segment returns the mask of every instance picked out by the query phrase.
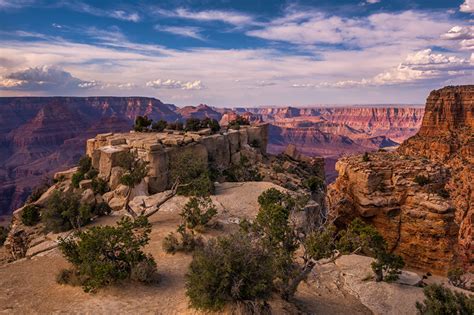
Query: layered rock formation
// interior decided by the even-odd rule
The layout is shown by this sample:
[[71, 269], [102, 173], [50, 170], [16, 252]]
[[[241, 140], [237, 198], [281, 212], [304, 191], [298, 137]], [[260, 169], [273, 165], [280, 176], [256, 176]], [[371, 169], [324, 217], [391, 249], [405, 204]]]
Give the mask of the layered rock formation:
[[59, 170], [63, 170], [75, 164], [84, 151], [85, 140], [100, 133], [129, 131], [136, 115], [147, 115], [155, 121], [161, 119], [170, 121], [209, 117], [219, 120], [223, 125], [236, 118], [238, 113], [253, 122], [267, 122], [271, 124], [268, 150], [272, 153], [281, 153], [288, 144], [295, 144], [304, 154], [329, 158], [326, 165], [330, 181], [334, 176], [334, 160], [342, 154], [375, 150], [381, 147], [391, 146], [415, 133], [418, 129], [423, 109], [404, 106], [384, 108], [375, 107], [327, 108], [236, 108], [232, 109], [218, 108], [202, 105], [179, 108], [152, 98], [136, 97], [9, 97], [0, 99], [0, 215], [9, 214], [23, 203], [34, 187]]
[[418, 134], [404, 142], [395, 153], [371, 153], [368, 157], [354, 156], [341, 159], [336, 165], [339, 175], [335, 183], [329, 187], [328, 198], [330, 209], [336, 224], [345, 224], [355, 217], [362, 217], [373, 224], [386, 238], [392, 250], [402, 255], [410, 266], [445, 274], [453, 266], [462, 265], [469, 270], [473, 270], [473, 251], [472, 238], [473, 234], [474, 196], [474, 86], [462, 86], [460, 87], [448, 87], [432, 92], [428, 98], [422, 126]]

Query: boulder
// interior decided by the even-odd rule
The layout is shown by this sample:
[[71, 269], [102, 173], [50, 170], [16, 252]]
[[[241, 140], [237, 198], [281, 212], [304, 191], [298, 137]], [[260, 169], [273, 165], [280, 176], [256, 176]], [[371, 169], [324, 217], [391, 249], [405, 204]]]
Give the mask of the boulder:
[[90, 179], [86, 179], [79, 182], [79, 187], [82, 189], [87, 189], [92, 188], [92, 180]]
[[81, 198], [81, 203], [86, 204], [94, 204], [96, 200], [95, 197], [95, 195], [92, 189], [87, 189], [82, 193]]
[[109, 181], [109, 186], [111, 190], [113, 190], [117, 188], [120, 183], [121, 178], [125, 172], [125, 171], [126, 170], [119, 166], [112, 167]]

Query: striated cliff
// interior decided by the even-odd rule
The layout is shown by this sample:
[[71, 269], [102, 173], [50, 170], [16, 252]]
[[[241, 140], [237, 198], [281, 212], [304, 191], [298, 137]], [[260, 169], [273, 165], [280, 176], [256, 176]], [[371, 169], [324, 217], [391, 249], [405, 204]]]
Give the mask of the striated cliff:
[[384, 152], [374, 153], [367, 156], [352, 156], [341, 159], [336, 165], [339, 175], [335, 183], [330, 186], [327, 197], [330, 211], [336, 224], [344, 225], [355, 217], [361, 217], [370, 222], [384, 235], [392, 249], [403, 256], [409, 266], [444, 274], [453, 266], [462, 265], [469, 270], [473, 270], [473, 247], [472, 243], [474, 207], [474, 114], [474, 86], [445, 87], [432, 92], [427, 100], [422, 126], [417, 134], [403, 143], [396, 152], [388, 153]]

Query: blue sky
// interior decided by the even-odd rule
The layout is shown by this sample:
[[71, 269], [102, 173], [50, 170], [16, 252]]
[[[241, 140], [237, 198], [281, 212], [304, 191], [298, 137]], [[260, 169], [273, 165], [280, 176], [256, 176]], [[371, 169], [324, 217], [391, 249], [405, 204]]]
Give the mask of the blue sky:
[[39, 95], [135, 95], [156, 97], [165, 102], [183, 105], [209, 104], [215, 106], [301, 105], [375, 103], [423, 103], [430, 90], [452, 84], [472, 84], [474, 64], [474, 0], [387, 0], [251, 1], [247, 0], [197, 1], [85, 1], [0, 0], [0, 96]]

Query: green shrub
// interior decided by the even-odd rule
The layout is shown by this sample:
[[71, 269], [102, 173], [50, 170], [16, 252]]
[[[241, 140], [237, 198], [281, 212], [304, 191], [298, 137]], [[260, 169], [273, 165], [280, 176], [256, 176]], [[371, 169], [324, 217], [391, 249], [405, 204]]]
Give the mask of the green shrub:
[[144, 259], [131, 266], [131, 271], [130, 278], [131, 280], [148, 284], [152, 283], [156, 281], [157, 271], [157, 266], [155, 261], [153, 257], [149, 253]]
[[432, 315], [452, 314], [467, 315], [474, 314], [474, 296], [466, 296], [465, 294], [458, 292], [454, 292], [444, 286], [436, 284], [432, 284], [424, 288], [425, 300], [421, 303], [416, 301], [416, 307], [421, 315]]
[[72, 176], [72, 186], [75, 188], [79, 188], [79, 185], [81, 181], [85, 179], [85, 177], [83, 173], [79, 172], [75, 172]]
[[185, 130], [188, 131], [199, 131], [201, 128], [201, 121], [197, 118], [190, 118], [186, 120], [185, 126]]
[[67, 192], [55, 191], [49, 200], [46, 207], [42, 213], [42, 220], [45, 226], [46, 231], [60, 232], [67, 231], [74, 228], [78, 228], [89, 223], [94, 216], [100, 216], [108, 214], [111, 212], [111, 208], [105, 203], [100, 203], [93, 206], [80, 203], [80, 196], [72, 192]]
[[92, 161], [90, 157], [86, 155], [85, 155], [81, 157], [78, 163], [78, 172], [85, 174], [91, 170], [92, 166]]
[[214, 186], [210, 178], [206, 163], [198, 159], [190, 153], [184, 153], [170, 160], [170, 178], [173, 183], [178, 181], [180, 184], [177, 193], [181, 195], [190, 196], [206, 196], [212, 193]]
[[207, 225], [213, 217], [217, 214], [217, 210], [212, 201], [209, 197], [192, 197], [185, 205], [180, 215], [183, 219], [185, 223], [187, 228], [194, 229], [199, 226], [199, 227], [203, 227]]
[[134, 130], [137, 132], [146, 132], [152, 123], [152, 120], [150, 119], [145, 115], [146, 116], [137, 116], [135, 120], [134, 126]]
[[263, 178], [254, 164], [251, 163], [247, 157], [241, 156], [239, 164], [233, 164], [223, 171], [223, 175], [225, 176], [227, 181], [233, 182], [252, 181], [261, 181]]
[[338, 239], [336, 242], [336, 246], [338, 250], [345, 254], [347, 254], [358, 250], [365, 255], [373, 257], [376, 259], [371, 266], [376, 276], [376, 281], [386, 281], [388, 282], [397, 280], [400, 273], [400, 269], [404, 267], [403, 259], [399, 256], [394, 254], [388, 253], [387, 248], [387, 243], [377, 230], [372, 226], [363, 222], [361, 219], [357, 218], [349, 224], [346, 230], [343, 230], [338, 233]]
[[240, 126], [246, 125], [250, 125], [250, 123], [248, 119], [239, 115], [238, 114], [235, 120], [229, 121], [228, 125], [228, 129], [232, 129], [239, 130], [240, 128]]
[[201, 128], [210, 128], [212, 133], [217, 133], [221, 128], [218, 121], [217, 120], [206, 117], [201, 122]]
[[423, 175], [418, 175], [414, 177], [414, 182], [421, 186], [424, 186], [430, 183], [430, 179]]
[[[72, 272], [77, 274], [81, 280], [81, 284], [86, 292], [94, 291], [100, 288], [117, 282], [122, 280], [131, 279], [142, 281], [146, 280], [144, 274], [148, 280], [151, 273], [156, 273], [156, 264], [154, 264], [153, 258], [143, 252], [143, 248], [149, 241], [149, 235], [151, 231], [151, 227], [145, 217], [139, 217], [136, 221], [132, 221], [128, 218], [123, 218], [118, 222], [117, 226], [103, 226], [93, 227], [89, 230], [81, 231], [72, 237], [64, 239], [60, 239], [59, 247], [64, 256], [73, 266]], [[147, 270], [139, 270], [143, 268]]]
[[24, 225], [29, 226], [33, 226], [40, 222], [40, 211], [39, 206], [31, 204], [30, 204], [26, 206], [25, 206], [21, 214], [21, 220]]
[[95, 179], [99, 173], [96, 169], [91, 168], [86, 174], [85, 172], [84, 178], [87, 179]]
[[91, 186], [92, 184], [92, 188], [95, 194], [99, 194], [102, 195], [110, 190], [109, 185], [108, 187], [108, 182], [100, 178], [94, 178], [92, 181]]
[[132, 188], [139, 184], [147, 175], [149, 170], [148, 166], [148, 162], [143, 160], [138, 157], [137, 153], [127, 152], [120, 156], [120, 158], [118, 161], [118, 166], [120, 166], [126, 170], [125, 174], [120, 178], [120, 183], [127, 186]]
[[167, 123], [165, 120], [159, 120], [158, 122], [154, 123], [153, 123], [151, 127], [152, 131], [159, 132], [163, 132], [166, 128], [168, 124]]
[[7, 238], [8, 234], [8, 229], [2, 226], [0, 226], [0, 246], [4, 246], [3, 245]]
[[176, 121], [178, 122], [174, 122], [168, 123], [167, 128], [168, 129], [173, 130], [180, 131], [184, 130], [184, 126], [182, 122]]
[[272, 291], [272, 261], [270, 256], [258, 242], [254, 242], [245, 234], [235, 234], [229, 236], [211, 240], [201, 249], [195, 252], [186, 277], [186, 295], [190, 298], [190, 307], [206, 311], [219, 311], [228, 303], [265, 299], [269, 297]]
[[312, 192], [315, 192], [321, 189], [324, 189], [325, 184], [323, 179], [320, 178], [316, 176], [311, 176], [303, 181], [303, 185]]

